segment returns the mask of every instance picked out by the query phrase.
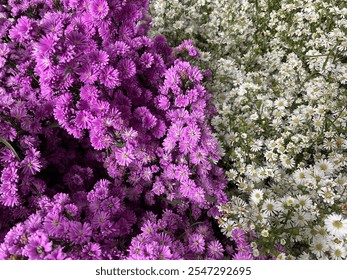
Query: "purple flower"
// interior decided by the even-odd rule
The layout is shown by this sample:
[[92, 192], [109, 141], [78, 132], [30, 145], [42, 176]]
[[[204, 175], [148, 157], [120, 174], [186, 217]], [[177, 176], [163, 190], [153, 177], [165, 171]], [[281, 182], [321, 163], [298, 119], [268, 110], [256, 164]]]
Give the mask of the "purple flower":
[[200, 234], [192, 234], [189, 238], [189, 248], [195, 253], [202, 253], [205, 249], [205, 242], [204, 237]]
[[67, 255], [63, 252], [63, 248], [60, 246], [59, 246], [53, 250], [48, 254], [47, 255], [44, 259], [47, 260], [69, 260], [72, 258], [67, 257]]
[[87, 63], [81, 67], [78, 71], [78, 72], [80, 75], [80, 80], [86, 84], [92, 84], [97, 80], [98, 76], [99, 73], [97, 67]]
[[33, 20], [25, 16], [23, 16], [19, 18], [17, 23], [15, 27], [13, 27], [10, 31], [10, 38], [16, 40], [17, 40], [22, 43], [30, 38], [30, 32], [32, 29]]
[[91, 128], [93, 120], [93, 117], [91, 113], [87, 111], [80, 111], [76, 114], [76, 118], [75, 119], [77, 127], [78, 127], [82, 129], [87, 129]]
[[108, 88], [114, 88], [120, 85], [119, 74], [118, 70], [117, 70], [110, 66], [106, 66], [106, 67], [102, 69], [99, 76], [100, 82], [106, 86]]
[[[49, 2], [25, 1], [19, 4], [11, 0], [6, 10], [6, 18], [0, 20], [0, 35], [10, 34], [6, 43], [0, 43], [0, 74], [3, 86], [0, 90], [1, 137], [0, 158], [0, 258], [10, 259], [221, 259], [226, 253], [222, 249], [228, 241], [218, 242], [212, 229], [213, 216], [218, 214], [218, 205], [226, 201], [225, 189], [226, 183], [222, 170], [213, 163], [220, 158], [217, 142], [208, 123], [215, 112], [211, 103], [211, 97], [202, 84], [202, 75], [199, 69], [183, 59], [176, 59], [176, 53], [186, 51], [193, 57], [199, 56], [191, 41], [185, 41], [174, 52], [163, 35], [152, 39], [147, 36], [151, 20], [148, 14], [148, 1], [62, 0], [59, 7]], [[235, 245], [240, 252], [249, 252], [248, 240], [242, 240]]]
[[128, 79], [134, 76], [136, 72], [136, 66], [132, 59], [125, 58], [123, 59], [121, 59], [119, 63], [117, 68], [119, 72], [121, 77], [124, 79]]
[[61, 216], [57, 213], [51, 212], [52, 213], [48, 213], [45, 219], [44, 218], [43, 228], [52, 235], [54, 236], [57, 235], [63, 230], [63, 220]]
[[154, 58], [152, 54], [147, 52], [146, 52], [141, 56], [140, 61], [141, 65], [145, 68], [150, 68], [152, 65], [154, 61]]
[[21, 167], [23, 168], [23, 173], [33, 175], [40, 171], [42, 166], [39, 159], [40, 157], [40, 152], [33, 148], [29, 148], [26, 153], [26, 157], [24, 159], [21, 163]]
[[54, 49], [54, 47], [56, 43], [57, 37], [53, 34], [51, 33], [47, 35], [40, 39], [36, 47], [38, 54], [41, 56], [49, 55]]
[[222, 246], [218, 240], [214, 240], [209, 243], [207, 247], [207, 253], [209, 257], [210, 258], [216, 260], [222, 259], [223, 258], [223, 254], [224, 250]]
[[25, 246], [24, 250], [24, 254], [30, 259], [44, 259], [44, 258], [48, 252], [49, 253], [52, 249], [52, 243], [49, 239], [46, 233], [39, 231], [37, 231], [37, 232], [30, 236], [28, 240], [28, 245]]
[[239, 252], [235, 254], [234, 254], [232, 259], [235, 260], [252, 260], [254, 259], [251, 253], [247, 252]]
[[92, 229], [89, 223], [85, 223], [75, 222], [77, 223], [72, 223], [70, 227], [69, 237], [72, 242], [76, 244], [82, 244], [90, 241], [92, 234]]
[[88, 243], [87, 245], [83, 246], [82, 253], [83, 254], [82, 258], [88, 260], [96, 260], [101, 259], [101, 248], [99, 244], [95, 243]]
[[190, 56], [197, 58], [199, 57], [199, 54], [195, 47], [193, 45], [192, 40], [184, 40], [177, 48], [176, 46], [176, 51], [181, 52], [185, 50], [187, 51]]
[[115, 147], [114, 152], [115, 160], [116, 158], [118, 164], [122, 166], [128, 166], [135, 158], [133, 154], [133, 149], [129, 147], [125, 146], [127, 147], [120, 148], [116, 148]]
[[92, 1], [88, 1], [89, 3], [88, 4], [89, 10], [92, 16], [99, 20], [100, 20], [106, 17], [109, 10], [109, 7], [107, 1], [103, 0], [94, 0]]

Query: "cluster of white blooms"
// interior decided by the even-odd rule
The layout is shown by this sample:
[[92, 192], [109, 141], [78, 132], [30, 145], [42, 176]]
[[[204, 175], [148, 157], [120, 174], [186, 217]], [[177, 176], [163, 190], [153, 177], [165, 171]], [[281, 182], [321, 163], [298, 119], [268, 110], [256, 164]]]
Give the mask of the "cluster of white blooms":
[[219, 220], [223, 233], [229, 237], [233, 228], [242, 228], [253, 236], [254, 255], [291, 259], [303, 258], [316, 259], [346, 259], [347, 255], [347, 38], [347, 10], [344, 1], [304, 0], [152, 0], [153, 34], [165, 34], [174, 45], [190, 37], [201, 52], [200, 66], [211, 69], [213, 74], [211, 89], [214, 95], [214, 101], [219, 113], [212, 122], [223, 148], [224, 156], [222, 164], [229, 180], [230, 203], [221, 207], [223, 215]]

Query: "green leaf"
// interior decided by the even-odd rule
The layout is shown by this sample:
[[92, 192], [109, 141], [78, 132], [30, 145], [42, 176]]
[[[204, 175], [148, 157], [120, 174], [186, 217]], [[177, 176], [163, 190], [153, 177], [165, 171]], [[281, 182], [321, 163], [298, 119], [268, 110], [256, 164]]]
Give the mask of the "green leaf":
[[11, 144], [6, 140], [0, 136], [0, 142], [2, 143], [13, 152], [16, 157], [19, 162], [20, 160], [20, 159], [17, 153]]

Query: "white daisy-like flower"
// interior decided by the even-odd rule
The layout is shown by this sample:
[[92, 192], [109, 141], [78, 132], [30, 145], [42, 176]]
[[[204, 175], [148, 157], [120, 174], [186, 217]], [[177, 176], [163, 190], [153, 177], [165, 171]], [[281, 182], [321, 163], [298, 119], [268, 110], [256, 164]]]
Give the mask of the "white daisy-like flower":
[[253, 152], [257, 152], [261, 150], [263, 145], [263, 141], [259, 139], [256, 139], [251, 145], [251, 151]]
[[258, 204], [263, 198], [264, 192], [262, 190], [258, 189], [254, 189], [251, 194], [250, 197], [251, 201], [252, 201], [256, 204]]
[[334, 165], [329, 161], [325, 159], [321, 159], [315, 164], [314, 169], [323, 172], [325, 174], [332, 174], [334, 170]]
[[255, 257], [259, 257], [260, 253], [258, 249], [253, 249], [253, 256]]
[[291, 158], [289, 158], [286, 154], [282, 154], [280, 157], [281, 163], [283, 166], [284, 167], [289, 169], [294, 167], [295, 161]]
[[272, 162], [276, 160], [277, 160], [278, 156], [277, 154], [270, 150], [270, 151], [265, 152], [264, 157], [265, 155], [266, 160]]
[[326, 203], [330, 204], [330, 205], [334, 204], [336, 197], [336, 195], [331, 188], [326, 187], [322, 187], [318, 192], [318, 195], [324, 199], [322, 200]]
[[264, 229], [261, 231], [261, 236], [266, 237], [270, 236], [269, 235], [269, 234], [268, 230]]
[[308, 252], [304, 252], [297, 258], [300, 260], [310, 260], [311, 258], [310, 259], [310, 254], [306, 253]]
[[286, 258], [286, 257], [285, 253], [279, 253], [281, 254], [277, 255], [277, 260], [285, 260]]
[[312, 206], [312, 202], [311, 198], [307, 195], [297, 195], [296, 200], [297, 198], [297, 203], [301, 209], [307, 210], [311, 208]]
[[232, 201], [233, 213], [239, 215], [237, 216], [242, 216], [246, 214], [248, 210], [247, 211], [247, 206], [246, 202], [241, 199], [241, 198], [234, 196], [233, 196], [231, 200]]
[[287, 196], [283, 198], [283, 201], [286, 206], [291, 206], [295, 205], [296, 200], [291, 196]]
[[327, 242], [328, 241], [324, 238], [317, 237], [319, 238], [314, 238], [310, 246], [310, 249], [313, 254], [317, 256], [317, 258], [321, 258], [325, 253], [328, 249]]
[[340, 176], [335, 179], [336, 184], [340, 186], [344, 186], [347, 182], [347, 177], [345, 176], [340, 175]]
[[339, 238], [345, 237], [347, 234], [347, 219], [343, 219], [343, 218], [341, 215], [337, 214], [330, 214], [325, 220], [325, 227], [328, 232], [333, 235]]
[[274, 216], [279, 210], [280, 212], [280, 206], [272, 199], [266, 199], [263, 204], [262, 206], [262, 210], [265, 215], [270, 216]]
[[294, 172], [293, 177], [295, 181], [298, 185], [304, 185], [306, 183], [310, 176], [310, 174], [309, 170], [302, 168], [300, 168]]
[[334, 243], [330, 246], [330, 250], [331, 257], [332, 259], [337, 260], [345, 259], [347, 254], [347, 251], [345, 246], [342, 243], [338, 244]]
[[311, 213], [304, 211], [300, 209], [298, 209], [294, 214], [294, 216], [292, 218], [293, 223], [295, 226], [304, 227], [308, 222], [312, 220], [312, 216]]
[[277, 98], [279, 99], [275, 100], [274, 104], [277, 109], [280, 110], [284, 110], [288, 105], [288, 101], [286, 99], [282, 98]]
[[229, 219], [220, 226], [221, 228], [222, 233], [226, 236], [229, 237], [231, 237], [232, 230], [235, 228], [236, 224], [235, 222]]

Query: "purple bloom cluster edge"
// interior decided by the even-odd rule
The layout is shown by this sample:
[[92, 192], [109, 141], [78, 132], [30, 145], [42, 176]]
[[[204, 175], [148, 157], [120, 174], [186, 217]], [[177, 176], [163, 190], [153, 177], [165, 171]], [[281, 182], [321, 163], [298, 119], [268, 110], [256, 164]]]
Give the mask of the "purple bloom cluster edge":
[[[216, 164], [220, 157], [217, 141], [213, 136], [208, 121], [216, 112], [210, 101], [211, 96], [202, 85], [210, 76], [202, 74], [198, 68], [179, 58], [180, 52], [192, 57], [199, 57], [191, 41], [187, 40], [173, 50], [162, 35], [152, 39], [146, 36], [151, 20], [147, 12], [149, 2], [144, 0], [50, 1], [34, 1], [24, 5], [11, 1], [1, 1], [0, 42], [0, 172], [0, 259], [228, 259], [234, 252], [231, 242], [214, 229], [214, 218], [220, 214], [217, 207], [228, 200], [224, 191], [226, 181], [223, 172]], [[252, 258], [246, 251], [235, 254], [235, 258]], [[237, 249], [250, 248], [243, 238]]]

